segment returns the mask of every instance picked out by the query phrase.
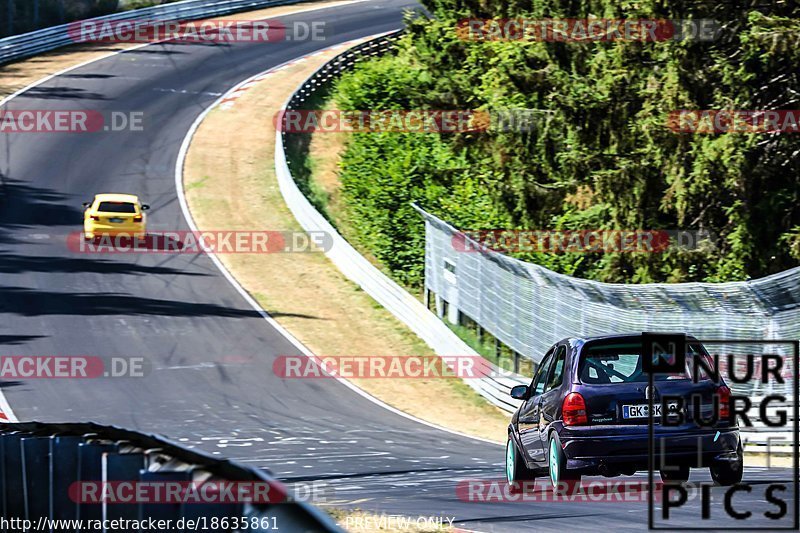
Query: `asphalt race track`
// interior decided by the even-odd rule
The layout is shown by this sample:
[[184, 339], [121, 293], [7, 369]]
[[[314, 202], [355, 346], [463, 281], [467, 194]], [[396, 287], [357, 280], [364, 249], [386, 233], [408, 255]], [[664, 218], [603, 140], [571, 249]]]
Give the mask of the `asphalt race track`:
[[[504, 448], [431, 428], [388, 411], [333, 380], [281, 380], [272, 374], [272, 362], [278, 355], [297, 354], [297, 349], [254, 310], [205, 255], [118, 254], [101, 256], [70, 252], [64, 236], [81, 228], [82, 203], [98, 192], [118, 191], [139, 194], [152, 206], [148, 230], [187, 230], [173, 180], [180, 145], [196, 118], [223, 93], [246, 78], [317, 49], [400, 27], [403, 9], [416, 6], [413, 2], [380, 0], [280, 17], [285, 20], [329, 21], [334, 31], [324, 42], [291, 42], [218, 45], [154, 44], [98, 61], [57, 77], [12, 100], [5, 109], [80, 109], [145, 112], [145, 131], [83, 134], [30, 133], [0, 136], [0, 340], [5, 355], [54, 355], [145, 356], [153, 369], [146, 378], [130, 379], [5, 381], [0, 385], [18, 419], [59, 422], [88, 420], [157, 433], [216, 454], [266, 468], [287, 482], [322, 480], [328, 501], [374, 511], [419, 516], [452, 517], [465, 528], [484, 531], [646, 529], [647, 503], [473, 503], [458, 499], [455, 486], [460, 479], [500, 479], [503, 475]], [[790, 469], [747, 469], [744, 481], [791, 480]], [[775, 509], [755, 491], [736, 499], [759, 513]], [[671, 525], [700, 525], [697, 499]], [[711, 480], [706, 472], [697, 472], [692, 481]], [[717, 514], [722, 489], [716, 488], [714, 510]]]

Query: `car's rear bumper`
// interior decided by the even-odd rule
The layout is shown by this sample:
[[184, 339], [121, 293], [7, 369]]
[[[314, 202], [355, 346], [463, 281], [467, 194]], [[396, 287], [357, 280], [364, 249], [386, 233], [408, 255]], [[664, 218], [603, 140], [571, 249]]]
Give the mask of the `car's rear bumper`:
[[84, 233], [88, 236], [99, 236], [103, 235], [114, 236], [143, 236], [146, 232], [146, 228], [144, 223], [129, 223], [131, 224], [119, 225], [93, 224], [92, 225], [84, 224]]
[[[631, 467], [637, 470], [647, 469], [649, 462], [649, 436], [646, 426], [643, 431], [635, 433], [629, 431], [623, 434], [602, 434], [594, 433], [590, 436], [561, 436], [561, 441], [568, 460], [567, 469], [593, 472], [607, 468], [612, 470], [625, 467]], [[658, 432], [654, 435], [653, 448], [656, 465], [663, 464], [669, 465], [686, 464], [697, 467], [708, 466], [712, 461], [735, 460], [740, 443], [739, 429], [723, 429], [719, 430], [705, 429], [701, 430]]]

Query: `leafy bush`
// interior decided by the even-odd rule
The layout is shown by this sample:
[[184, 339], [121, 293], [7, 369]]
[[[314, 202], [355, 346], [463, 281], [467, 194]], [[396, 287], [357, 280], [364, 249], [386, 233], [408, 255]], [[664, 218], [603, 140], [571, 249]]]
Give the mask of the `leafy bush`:
[[[397, 54], [363, 63], [337, 83], [333, 95], [342, 109], [538, 109], [533, 131], [444, 134], [358, 133], [349, 139], [342, 161], [343, 198], [356, 238], [405, 283], [420, 283], [424, 242], [422, 220], [408, 205], [411, 200], [462, 228], [597, 229], [688, 229], [709, 231], [716, 236], [716, 249], [652, 254], [517, 254], [560, 272], [611, 282], [668, 282], [737, 280], [761, 276], [797, 265], [800, 216], [800, 138], [796, 135], [734, 134], [677, 134], [667, 127], [669, 112], [682, 109], [798, 109], [800, 48], [800, 6], [773, 0], [744, 12], [713, 1], [628, 1], [598, 0], [578, 3], [565, 0], [525, 2], [430, 0], [425, 4], [435, 17], [411, 19]], [[471, 42], [458, 39], [456, 21], [466, 17], [551, 17], [588, 18], [714, 19], [726, 22], [721, 38], [711, 42], [700, 41], [560, 43], [530, 42]]]

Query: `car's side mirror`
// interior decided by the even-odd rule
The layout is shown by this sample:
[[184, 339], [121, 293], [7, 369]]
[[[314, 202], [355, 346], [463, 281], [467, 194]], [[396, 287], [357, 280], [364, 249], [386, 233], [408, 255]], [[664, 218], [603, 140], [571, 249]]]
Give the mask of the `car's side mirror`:
[[89, 208], [91, 204], [91, 202], [83, 202], [82, 206], [85, 208]]
[[524, 385], [517, 385], [512, 388], [510, 392], [510, 396], [515, 399], [522, 400], [526, 400], [528, 393], [528, 386]]
[[151, 207], [147, 204], [142, 204], [141, 206], [141, 210], [144, 211], [151, 209], [149, 208]]

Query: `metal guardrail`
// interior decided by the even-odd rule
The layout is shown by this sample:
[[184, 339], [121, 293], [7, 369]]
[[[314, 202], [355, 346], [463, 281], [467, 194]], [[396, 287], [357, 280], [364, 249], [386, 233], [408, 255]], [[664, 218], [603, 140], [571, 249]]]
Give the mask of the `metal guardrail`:
[[[11, 519], [28, 520], [35, 524], [48, 524], [47, 520], [88, 520], [117, 519], [140, 520], [172, 520], [170, 531], [184, 530], [175, 527], [180, 519], [204, 520], [210, 529], [234, 532], [234, 519], [247, 519], [250, 531], [265, 531], [276, 529], [295, 532], [343, 531], [325, 514], [304, 502], [293, 501], [286, 488], [266, 472], [184, 448], [160, 437], [92, 423], [51, 424], [31, 423], [0, 423], [0, 509], [8, 531], [22, 531], [21, 527], [8, 526]], [[274, 488], [277, 495], [287, 495], [273, 503], [253, 503], [232, 501], [173, 504], [147, 502], [129, 503], [86, 503], [81, 501], [79, 488], [85, 481], [101, 487], [112, 487], [115, 482], [128, 482], [145, 484], [172, 483], [202, 487], [206, 483], [220, 487], [224, 482], [254, 484]], [[52, 531], [75, 531], [75, 528], [61, 527]], [[52, 525], [36, 529], [50, 532]], [[218, 527], [210, 528], [214, 518]]]
[[[282, 195], [297, 221], [306, 231], [313, 232], [323, 231], [332, 236], [333, 243], [326, 255], [346, 277], [357, 284], [368, 294], [405, 324], [439, 355], [479, 355], [422, 303], [374, 266], [349, 244], [309, 201], [298, 187], [289, 168], [285, 151], [284, 133], [276, 136], [275, 158], [276, 172]], [[383, 35], [349, 49], [328, 62], [311, 75], [295, 92], [284, 106], [286, 110], [299, 109], [315, 93], [361, 60], [381, 55], [389, 51], [400, 36], [401, 30]], [[482, 378], [463, 380], [473, 389], [493, 404], [508, 412], [514, 412], [520, 402], [509, 397], [510, 388], [516, 385], [529, 383], [530, 379], [505, 371], [492, 364], [493, 375]]]
[[396, 42], [403, 34], [403, 30], [397, 30], [377, 37], [352, 47], [338, 55], [326, 63], [311, 75], [291, 96], [285, 109], [301, 109], [301, 105], [313, 94], [327, 86], [344, 72], [353, 68], [359, 61], [383, 55], [391, 50]]
[[[272, 6], [297, 3], [302, 0], [184, 0], [184, 1], [124, 12], [88, 19], [95, 22], [112, 21], [139, 20], [159, 21], [164, 22], [193, 20]], [[75, 43], [69, 32], [74, 22], [0, 39], [0, 64], [2, 64], [29, 57]]]

